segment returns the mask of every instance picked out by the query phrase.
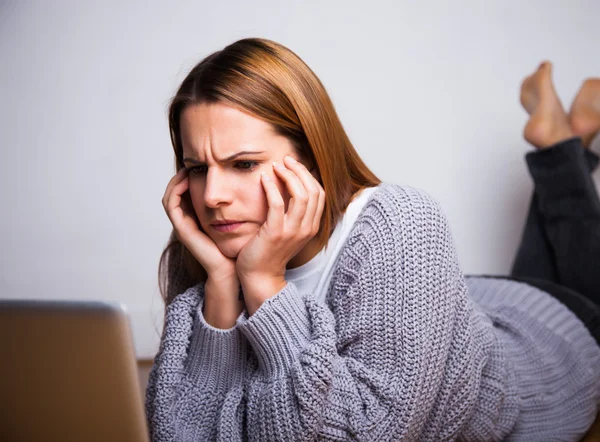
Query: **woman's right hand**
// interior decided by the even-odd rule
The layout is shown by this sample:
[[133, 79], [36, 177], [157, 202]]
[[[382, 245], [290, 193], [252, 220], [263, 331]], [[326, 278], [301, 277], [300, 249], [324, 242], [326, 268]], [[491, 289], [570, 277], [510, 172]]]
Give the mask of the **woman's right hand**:
[[214, 279], [221, 280], [231, 277], [237, 277], [234, 260], [225, 256], [210, 237], [201, 229], [190, 200], [188, 190], [189, 192], [189, 179], [187, 170], [182, 168], [169, 182], [162, 200], [163, 206], [174, 228], [176, 236], [205, 269], [208, 275]]
[[208, 278], [205, 284], [204, 318], [211, 325], [218, 328], [231, 328], [244, 307], [244, 303], [239, 296], [239, 281], [236, 270], [235, 260], [224, 255], [210, 237], [201, 229], [189, 197], [189, 178], [185, 169], [181, 169], [169, 182], [162, 200], [163, 206], [173, 226], [175, 234], [179, 240], [191, 253], [207, 272]]

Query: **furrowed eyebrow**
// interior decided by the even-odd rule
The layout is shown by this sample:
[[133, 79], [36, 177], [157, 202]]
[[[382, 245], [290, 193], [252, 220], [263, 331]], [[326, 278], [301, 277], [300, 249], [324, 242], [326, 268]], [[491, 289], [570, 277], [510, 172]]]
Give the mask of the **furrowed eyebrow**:
[[[230, 161], [240, 156], [245, 155], [250, 155], [254, 154], [255, 155], [264, 153], [264, 151], [241, 151], [222, 159], [217, 159], [217, 162], [222, 163]], [[187, 162], [193, 164], [205, 164], [195, 159], [187, 157], [183, 159], [183, 162]]]

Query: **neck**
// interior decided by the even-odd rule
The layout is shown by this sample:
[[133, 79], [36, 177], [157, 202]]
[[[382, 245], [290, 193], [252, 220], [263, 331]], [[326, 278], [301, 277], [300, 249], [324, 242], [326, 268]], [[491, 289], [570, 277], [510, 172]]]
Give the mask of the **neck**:
[[288, 263], [286, 267], [288, 269], [296, 268], [301, 266], [307, 263], [319, 253], [322, 248], [318, 246], [316, 237], [310, 240]]

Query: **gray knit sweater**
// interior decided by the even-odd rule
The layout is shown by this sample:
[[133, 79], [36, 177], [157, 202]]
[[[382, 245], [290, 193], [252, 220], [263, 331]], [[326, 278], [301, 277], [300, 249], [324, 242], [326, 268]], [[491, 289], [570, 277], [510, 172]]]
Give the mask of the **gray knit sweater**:
[[404, 441], [578, 440], [595, 418], [600, 398], [600, 349], [582, 323], [565, 307], [545, 293], [525, 284], [496, 279], [464, 278], [456, 256], [448, 224], [437, 203], [422, 191], [384, 183], [371, 197], [361, 213], [339, 257], [325, 304], [299, 295], [293, 283], [265, 302], [253, 316], [242, 315], [231, 330], [211, 328], [202, 318], [203, 287], [201, 283], [178, 296], [167, 309], [164, 331], [147, 390], [146, 409], [153, 441], [308, 441], [315, 440]]

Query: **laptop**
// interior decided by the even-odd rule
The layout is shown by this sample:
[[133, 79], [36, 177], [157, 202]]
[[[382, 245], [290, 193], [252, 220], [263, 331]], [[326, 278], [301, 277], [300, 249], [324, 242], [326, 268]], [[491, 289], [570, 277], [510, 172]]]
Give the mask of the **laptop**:
[[61, 441], [145, 442], [149, 440], [143, 404], [143, 398], [138, 381], [138, 371], [128, 317], [123, 305], [105, 302], [85, 301], [62, 301], [0, 300], [0, 441], [12, 442]]

